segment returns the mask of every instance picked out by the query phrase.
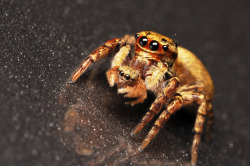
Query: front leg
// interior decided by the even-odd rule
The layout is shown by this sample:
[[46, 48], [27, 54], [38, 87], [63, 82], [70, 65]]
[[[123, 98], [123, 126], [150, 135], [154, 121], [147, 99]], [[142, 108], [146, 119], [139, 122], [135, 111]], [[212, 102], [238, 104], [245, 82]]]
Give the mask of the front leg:
[[83, 61], [78, 69], [74, 72], [69, 81], [69, 83], [73, 83], [86, 71], [89, 66], [95, 62], [100, 60], [106, 57], [115, 51], [117, 46], [121, 47], [125, 45], [125, 41], [123, 39], [117, 38], [108, 41], [91, 53], [87, 59]]
[[162, 127], [163, 129], [163, 127], [172, 114], [173, 114], [180, 109], [183, 103], [182, 97], [179, 95], [177, 94], [173, 96], [172, 99], [166, 109], [163, 111], [155, 122], [154, 126], [151, 129], [146, 137], [141, 144], [138, 149], [141, 153], [145, 148], [157, 134]]
[[131, 134], [132, 135], [134, 135], [141, 131], [144, 127], [147, 124], [158, 114], [159, 114], [162, 109], [169, 99], [173, 98], [172, 97], [176, 92], [179, 86], [180, 82], [178, 78], [176, 77], [174, 77], [166, 81], [162, 84], [162, 88], [163, 92], [159, 95], [151, 106], [150, 109], [142, 119], [138, 125], [136, 127]]
[[[120, 69], [119, 70], [120, 66], [121, 66], [125, 64], [129, 61], [131, 60], [131, 47], [128, 45], [124, 46], [116, 53], [116, 54], [113, 59], [111, 63], [111, 68], [106, 74], [110, 87], [112, 87], [116, 84], [121, 84], [122, 82], [121, 80], [119, 83], [119, 73], [118, 73]], [[128, 68], [123, 70], [131, 70], [133, 73], [133, 70], [128, 67], [126, 67]], [[124, 81], [123, 81], [124, 83], [126, 82]], [[123, 68], [125, 67], [120, 67]]]

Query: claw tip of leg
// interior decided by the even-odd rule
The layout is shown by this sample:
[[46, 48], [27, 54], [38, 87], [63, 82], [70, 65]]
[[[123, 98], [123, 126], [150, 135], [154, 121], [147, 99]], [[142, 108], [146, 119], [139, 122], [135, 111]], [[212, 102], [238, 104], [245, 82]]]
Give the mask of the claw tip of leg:
[[73, 84], [74, 83], [70, 78], [67, 82], [70, 84]]
[[139, 147], [138, 150], [139, 152], [143, 152], [143, 148]]

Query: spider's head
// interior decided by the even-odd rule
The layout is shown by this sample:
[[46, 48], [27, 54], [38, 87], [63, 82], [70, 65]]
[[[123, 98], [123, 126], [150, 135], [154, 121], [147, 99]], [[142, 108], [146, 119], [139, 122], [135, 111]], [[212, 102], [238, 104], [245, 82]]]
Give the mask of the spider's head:
[[140, 71], [135, 70], [128, 66], [124, 65], [125, 66], [119, 66], [121, 67], [117, 69], [119, 73], [119, 77], [120, 81], [125, 82], [132, 82], [130, 83], [134, 82], [140, 77], [139, 72]]
[[145, 58], [145, 53], [146, 53], [147, 58], [152, 59], [157, 61], [161, 61], [165, 62], [169, 65], [172, 65], [175, 60], [176, 60], [177, 56], [177, 46], [178, 46], [172, 39], [160, 34], [150, 31], [141, 31], [143, 32], [136, 33], [135, 36], [136, 41], [135, 48], [135, 52], [139, 55], [143, 55], [143, 53]]

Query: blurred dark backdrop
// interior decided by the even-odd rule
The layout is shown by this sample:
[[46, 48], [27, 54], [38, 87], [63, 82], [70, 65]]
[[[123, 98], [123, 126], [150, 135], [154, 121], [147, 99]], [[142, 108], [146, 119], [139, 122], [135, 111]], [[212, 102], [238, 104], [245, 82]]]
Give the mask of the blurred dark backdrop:
[[[67, 108], [67, 103], [62, 107], [58, 102], [58, 98], [70, 74], [89, 53], [104, 42], [109, 39], [135, 33], [144, 30], [151, 30], [173, 38], [178, 44], [192, 50], [205, 63], [215, 83], [216, 93], [214, 102], [215, 122], [212, 143], [206, 144], [203, 140], [198, 159], [198, 165], [240, 165], [245, 166], [249, 165], [250, 138], [249, 85], [249, 46], [250, 35], [249, 31], [250, 25], [249, 1], [224, 0], [216, 1], [206, 0], [202, 1], [172, 0], [140, 0], [136, 1], [130, 0], [117, 1], [113, 0], [100, 1], [86, 0], [73, 0], [69, 1], [63, 0], [31, 1], [0, 0], [0, 126], [0, 165], [85, 165], [91, 157], [81, 156], [72, 149], [63, 145], [60, 133], [62, 120]], [[185, 122], [179, 125], [175, 122], [188, 118], [181, 115], [172, 121], [162, 132], [152, 146], [145, 153], [152, 157], [157, 151], [157, 147], [164, 141], [166, 145], [165, 155], [170, 165], [182, 165], [189, 162], [190, 158], [189, 151], [192, 138], [192, 127], [185, 128]], [[88, 89], [83, 89], [82, 100], [97, 101], [100, 109], [110, 110], [108, 105], [102, 104], [102, 94], [94, 89], [104, 87], [101, 91], [107, 99], [111, 96], [110, 103], [116, 103], [116, 89], [108, 89], [104, 75], [101, 80], [99, 85], [95, 85], [90, 94]], [[123, 105], [121, 96], [118, 103], [123, 111], [122, 116], [118, 121], [126, 119], [126, 111], [131, 108]], [[142, 110], [139, 115], [133, 119], [133, 124], [120, 124], [131, 130], [143, 114]], [[72, 85], [75, 93], [84, 86], [87, 78], [83, 79], [78, 84]], [[126, 165], [130, 164], [144, 165], [128, 160], [120, 163]], [[68, 96], [74, 98], [74, 93], [70, 95], [70, 90], [65, 90]], [[192, 126], [193, 116], [187, 125]], [[132, 108], [136, 115], [136, 109], [143, 109], [140, 107]], [[75, 102], [68, 102], [68, 108]], [[180, 155], [182, 150], [188, 156]], [[178, 130], [183, 127], [189, 131]], [[105, 71], [101, 68], [103, 76]]]

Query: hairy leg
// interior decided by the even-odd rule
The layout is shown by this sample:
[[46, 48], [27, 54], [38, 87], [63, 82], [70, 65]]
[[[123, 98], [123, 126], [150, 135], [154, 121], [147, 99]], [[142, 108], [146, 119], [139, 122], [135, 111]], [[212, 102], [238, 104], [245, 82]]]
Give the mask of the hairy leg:
[[86, 71], [89, 66], [95, 62], [100, 60], [106, 57], [115, 51], [117, 46], [121, 47], [125, 45], [125, 41], [122, 39], [117, 38], [108, 41], [91, 53], [87, 59], [83, 61], [78, 69], [74, 72], [69, 81], [69, 83], [73, 83]]
[[161, 114], [148, 134], [141, 144], [138, 149], [139, 151], [143, 151], [144, 149], [151, 141], [156, 135], [159, 131], [165, 124], [172, 114], [173, 114], [178, 110], [179, 110], [182, 105], [183, 101], [181, 96], [177, 95], [175, 96], [174, 96], [172, 101], [171, 102], [167, 107]]
[[126, 44], [131, 45], [135, 45], [136, 42], [135, 37], [134, 35], [126, 35], [122, 38], [126, 41]]
[[127, 46], [123, 46], [115, 55], [112, 61], [111, 65], [111, 69], [106, 72], [106, 75], [110, 86], [112, 87], [116, 84], [119, 83], [119, 75], [118, 71], [121, 65], [126, 64], [130, 59], [131, 49], [129, 45], [125, 45]]
[[116, 66], [126, 65], [131, 59], [131, 49], [130, 45], [127, 45], [120, 48], [120, 49], [115, 55], [113, 59], [111, 64], [111, 68], [115, 67]]
[[142, 119], [138, 125], [136, 127], [131, 134], [131, 135], [135, 135], [136, 134], [143, 129], [143, 127], [153, 119], [162, 109], [166, 103], [169, 98], [174, 94], [179, 86], [179, 79], [175, 77], [172, 78], [166, 81], [162, 84], [163, 92], [162, 94], [158, 96], [151, 106], [150, 109]]
[[198, 147], [200, 143], [201, 136], [202, 134], [205, 121], [206, 115], [207, 115], [206, 108], [206, 101], [203, 95], [200, 95], [199, 99], [201, 103], [198, 109], [197, 115], [194, 128], [195, 134], [192, 146], [191, 157], [191, 164], [192, 166], [196, 165], [198, 152]]
[[148, 124], [162, 109], [166, 103], [167, 102], [166, 98], [162, 95], [156, 98], [156, 99], [151, 106], [149, 110], [146, 114], [142, 119], [140, 122], [131, 133], [131, 136], [133, 136], [142, 130], [146, 124]]
[[213, 112], [212, 104], [211, 102], [207, 102], [207, 107], [206, 105], [207, 113], [207, 120], [206, 127], [205, 140], [208, 142], [212, 141], [211, 140], [211, 134], [213, 122], [214, 113]]
[[183, 98], [184, 104], [189, 104], [193, 102], [195, 102], [199, 105], [196, 118], [194, 129], [195, 134], [194, 137], [192, 145], [191, 154], [191, 165], [194, 166], [195, 166], [197, 162], [198, 151], [199, 143], [200, 145], [201, 136], [203, 132], [207, 114], [207, 105], [204, 93], [205, 93], [203, 90], [203, 93], [197, 93], [193, 91], [193, 89], [189, 90], [191, 91], [184, 91], [179, 94], [181, 94]]

